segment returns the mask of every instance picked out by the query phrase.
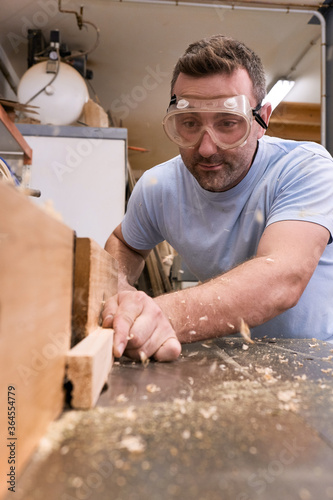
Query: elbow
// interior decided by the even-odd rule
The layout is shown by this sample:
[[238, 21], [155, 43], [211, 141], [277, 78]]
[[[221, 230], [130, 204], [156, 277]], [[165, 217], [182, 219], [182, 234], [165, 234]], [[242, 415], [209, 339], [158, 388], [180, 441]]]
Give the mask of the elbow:
[[304, 277], [297, 276], [293, 278], [283, 289], [282, 293], [280, 297], [280, 301], [281, 313], [296, 306], [298, 303], [306, 287], [307, 283], [308, 282], [304, 282]]

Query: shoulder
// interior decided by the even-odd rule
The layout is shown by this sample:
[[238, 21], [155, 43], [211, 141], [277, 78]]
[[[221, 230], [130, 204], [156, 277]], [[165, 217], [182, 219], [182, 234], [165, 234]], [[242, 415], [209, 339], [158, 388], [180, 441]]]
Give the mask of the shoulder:
[[282, 139], [268, 136], [264, 136], [260, 141], [262, 148], [271, 155], [278, 157], [291, 156], [297, 156], [300, 160], [311, 157], [316, 155], [325, 159], [329, 162], [333, 162], [332, 156], [330, 154], [323, 146], [317, 143], [308, 141], [298, 141]]
[[139, 187], [145, 191], [149, 190], [152, 191], [163, 191], [174, 188], [175, 184], [178, 185], [182, 184], [187, 176], [187, 170], [180, 156], [178, 156], [160, 164], [155, 166], [144, 172], [144, 173], [138, 181]]

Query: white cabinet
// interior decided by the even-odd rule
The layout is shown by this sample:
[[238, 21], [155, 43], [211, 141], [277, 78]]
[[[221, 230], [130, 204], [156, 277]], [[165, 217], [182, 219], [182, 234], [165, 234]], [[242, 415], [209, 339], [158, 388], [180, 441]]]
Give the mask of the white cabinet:
[[33, 158], [31, 169], [30, 188], [41, 190], [41, 198], [35, 199], [36, 203], [47, 203], [51, 201], [56, 212], [60, 213], [62, 220], [74, 230], [79, 237], [90, 237], [102, 246], [114, 228], [121, 222], [125, 209], [127, 138], [127, 133], [126, 129], [35, 125], [18, 124], [18, 128], [33, 150]]

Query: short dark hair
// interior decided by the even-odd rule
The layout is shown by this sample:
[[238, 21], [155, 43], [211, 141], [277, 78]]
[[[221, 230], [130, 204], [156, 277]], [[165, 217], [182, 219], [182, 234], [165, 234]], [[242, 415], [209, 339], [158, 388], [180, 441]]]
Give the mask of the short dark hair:
[[229, 37], [221, 35], [215, 35], [190, 44], [175, 66], [171, 83], [171, 92], [173, 95], [173, 89], [176, 81], [180, 73], [195, 77], [201, 77], [221, 73], [225, 73], [229, 75], [237, 69], [242, 68], [246, 69], [252, 82], [254, 95], [258, 104], [262, 102], [266, 94], [266, 80], [264, 68], [261, 60], [257, 54], [256, 54], [243, 43]]

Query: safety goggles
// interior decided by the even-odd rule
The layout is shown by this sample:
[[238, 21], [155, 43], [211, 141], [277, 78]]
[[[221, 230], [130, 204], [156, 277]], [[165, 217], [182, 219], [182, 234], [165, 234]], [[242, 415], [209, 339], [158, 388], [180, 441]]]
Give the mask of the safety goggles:
[[205, 132], [208, 132], [211, 138], [218, 147], [224, 149], [231, 149], [243, 145], [250, 133], [253, 120], [257, 121], [262, 128], [267, 129], [267, 126], [258, 113], [261, 107], [260, 103], [256, 108], [251, 108], [248, 98], [243, 95], [239, 95], [231, 97], [208, 99], [196, 99], [179, 97], [174, 95], [171, 99], [166, 115], [163, 120], [163, 127], [168, 137], [179, 146], [183, 148], [193, 148], [198, 144]]

